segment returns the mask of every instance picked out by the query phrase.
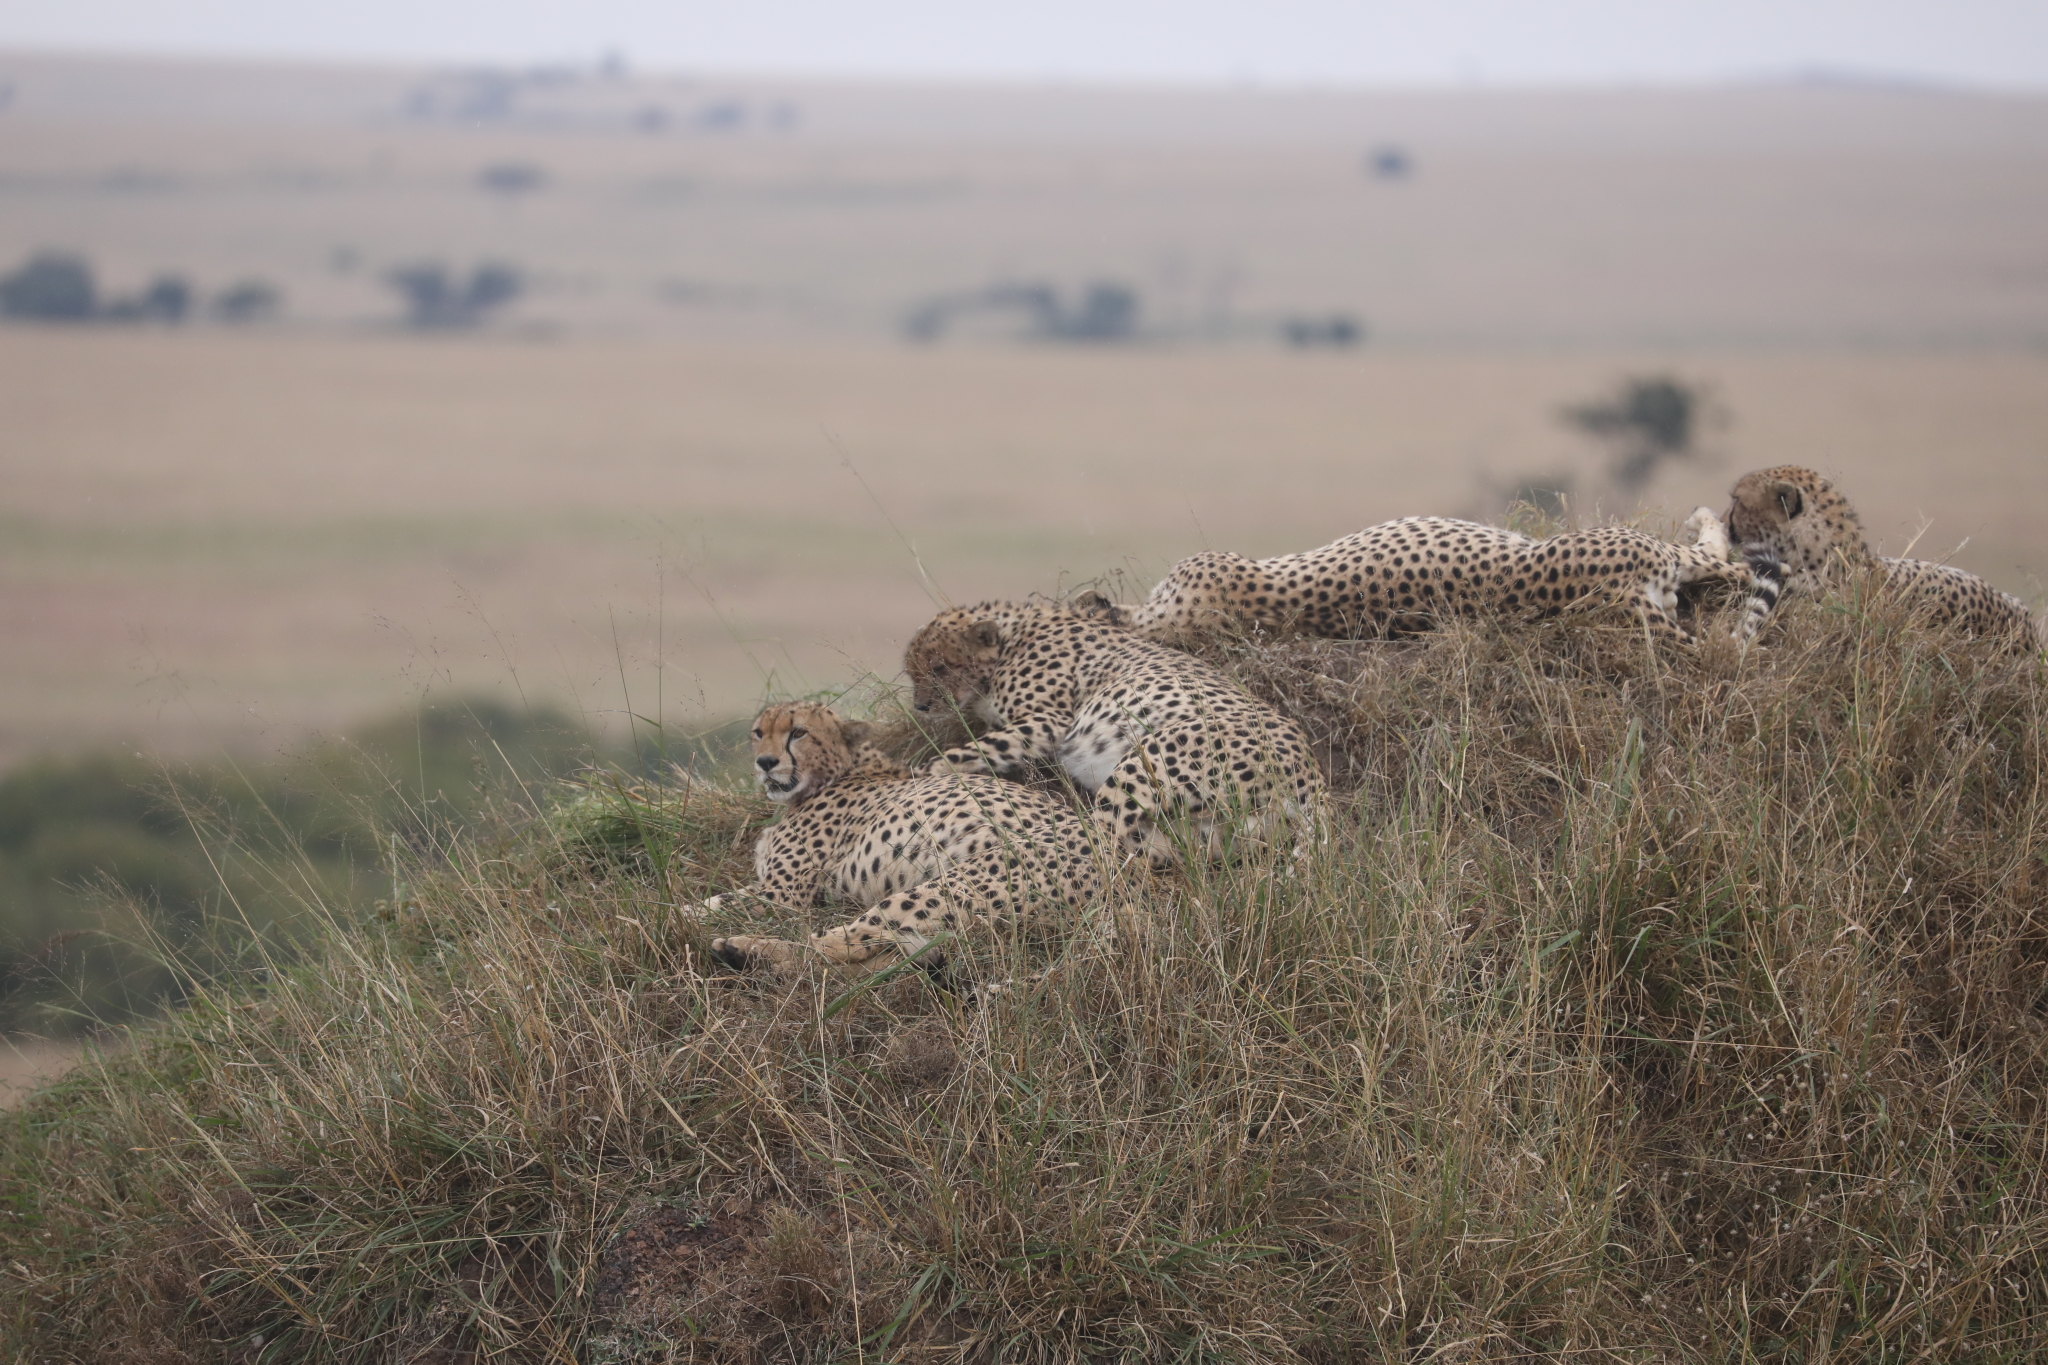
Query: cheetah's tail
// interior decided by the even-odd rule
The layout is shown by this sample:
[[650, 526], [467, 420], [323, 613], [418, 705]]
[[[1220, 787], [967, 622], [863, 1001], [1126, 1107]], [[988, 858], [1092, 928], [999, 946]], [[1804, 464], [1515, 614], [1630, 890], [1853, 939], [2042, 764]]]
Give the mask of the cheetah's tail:
[[1750, 543], [1742, 548], [1753, 580], [1734, 638], [1746, 645], [1755, 637], [1778, 607], [1783, 591], [1787, 570], [1782, 560], [1765, 544]]

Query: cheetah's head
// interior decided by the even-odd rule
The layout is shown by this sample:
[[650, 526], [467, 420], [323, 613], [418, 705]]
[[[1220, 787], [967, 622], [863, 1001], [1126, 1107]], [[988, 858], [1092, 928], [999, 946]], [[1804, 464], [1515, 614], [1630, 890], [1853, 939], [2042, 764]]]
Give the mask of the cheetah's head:
[[779, 802], [802, 802], [831, 784], [855, 764], [855, 751], [865, 740], [871, 727], [865, 722], [842, 718], [830, 707], [817, 703], [797, 702], [770, 705], [757, 716], [750, 735], [756, 774], [769, 800]]
[[941, 613], [915, 635], [906, 650], [905, 667], [912, 683], [914, 708], [921, 714], [954, 707], [967, 708], [989, 688], [1002, 651], [1001, 632], [996, 624], [957, 607]]
[[1838, 557], [1858, 566], [1870, 558], [1859, 517], [1830, 481], [1814, 471], [1799, 466], [1780, 466], [1748, 473], [1735, 484], [1727, 524], [1731, 539], [1748, 549], [1767, 549], [1785, 564], [1788, 587], [1796, 591], [1814, 591], [1829, 578]]

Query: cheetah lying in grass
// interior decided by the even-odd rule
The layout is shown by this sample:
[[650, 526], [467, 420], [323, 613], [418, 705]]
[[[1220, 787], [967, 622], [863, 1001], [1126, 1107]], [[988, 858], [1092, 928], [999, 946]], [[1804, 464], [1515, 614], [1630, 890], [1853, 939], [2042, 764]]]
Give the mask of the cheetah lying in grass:
[[1704, 506], [1687, 521], [1691, 545], [1672, 545], [1630, 528], [1606, 527], [1538, 539], [1474, 522], [1422, 516], [1384, 523], [1307, 552], [1254, 561], [1225, 551], [1198, 554], [1178, 563], [1141, 604], [1116, 609], [1133, 630], [1153, 638], [1172, 640], [1191, 627], [1220, 624], [1339, 638], [1373, 638], [1428, 630], [1447, 618], [1493, 616], [1528, 622], [1613, 607], [1628, 611], [1655, 637], [1691, 649], [1698, 641], [1675, 618], [1680, 590], [1693, 584], [1724, 583], [1747, 599], [1734, 638], [1747, 642], [1775, 606], [1779, 587], [1766, 561], [1753, 568], [1732, 558], [1725, 526]]
[[[806, 944], [751, 935], [714, 939], [710, 951], [728, 966], [789, 965], [812, 952], [837, 965], [871, 969], [919, 951], [937, 937], [1056, 907], [1079, 909], [1103, 888], [1104, 844], [1091, 822], [1041, 793], [990, 777], [914, 775], [867, 741], [868, 726], [816, 703], [770, 705], [751, 730], [757, 777], [769, 799], [787, 805], [786, 817], [760, 835], [755, 847], [756, 882], [740, 893], [798, 909], [824, 900], [866, 907], [853, 921], [814, 933]], [[727, 897], [713, 897], [704, 907], [715, 911]]]
[[1803, 467], [1779, 466], [1745, 474], [1733, 488], [1727, 526], [1739, 542], [1777, 557], [1785, 565], [1787, 591], [1819, 596], [1829, 585], [1858, 572], [1881, 570], [1889, 586], [1929, 619], [1953, 623], [1971, 635], [2002, 639], [2021, 649], [2039, 648], [2042, 639], [2025, 603], [1966, 571], [1930, 561], [1876, 556], [1869, 550], [1860, 519], [1843, 495], [1824, 476]]
[[1014, 775], [1030, 764], [1056, 761], [1078, 787], [1093, 794], [1092, 814], [1116, 832], [1128, 850], [1161, 867], [1180, 861], [1173, 831], [1184, 824], [1210, 858], [1225, 852], [1231, 840], [1265, 841], [1286, 825], [1317, 826], [1323, 818], [1325, 787], [1301, 727], [1236, 686], [1213, 666], [1123, 629], [1103, 613], [1055, 605], [992, 602], [943, 612], [916, 634], [905, 654], [916, 710], [925, 713], [952, 708], [997, 727], [934, 761], [934, 770]]

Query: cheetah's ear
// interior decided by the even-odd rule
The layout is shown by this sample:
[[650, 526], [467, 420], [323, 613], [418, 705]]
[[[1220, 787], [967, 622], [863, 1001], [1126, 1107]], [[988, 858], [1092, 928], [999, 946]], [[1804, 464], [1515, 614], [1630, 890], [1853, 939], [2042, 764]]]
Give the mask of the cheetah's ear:
[[970, 634], [970, 640], [978, 647], [993, 650], [999, 646], [1000, 636], [995, 623], [987, 621], [975, 622]]
[[1803, 510], [1803, 495], [1797, 486], [1789, 482], [1779, 481], [1773, 485], [1773, 495], [1778, 506], [1788, 520], [1797, 518]]
[[841, 719], [839, 727], [842, 739], [848, 747], [857, 746], [868, 738], [872, 729], [871, 723], [866, 721]]

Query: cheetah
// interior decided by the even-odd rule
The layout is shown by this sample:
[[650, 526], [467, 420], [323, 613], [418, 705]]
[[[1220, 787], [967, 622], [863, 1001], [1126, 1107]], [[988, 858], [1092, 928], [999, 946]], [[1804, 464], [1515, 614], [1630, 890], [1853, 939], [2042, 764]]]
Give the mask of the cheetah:
[[1787, 569], [1785, 588], [1797, 594], [1817, 595], [1842, 575], [1881, 569], [1888, 585], [1932, 620], [1954, 623], [1970, 635], [2002, 639], [2021, 649], [2038, 648], [2041, 639], [2026, 604], [1960, 568], [1928, 561], [1877, 556], [1869, 549], [1859, 516], [1831, 482], [1810, 468], [1780, 466], [1747, 473], [1733, 487], [1727, 527], [1746, 548], [1755, 547], [1780, 559]]
[[1745, 593], [1747, 601], [1734, 637], [1741, 643], [1751, 639], [1777, 602], [1778, 586], [1766, 556], [1751, 566], [1732, 559], [1725, 526], [1704, 506], [1686, 522], [1692, 544], [1676, 546], [1630, 528], [1606, 527], [1538, 539], [1470, 521], [1420, 516], [1383, 523], [1307, 552], [1254, 561], [1228, 552], [1205, 552], [1180, 561], [1140, 605], [1118, 609], [1131, 628], [1153, 639], [1174, 640], [1190, 627], [1219, 623], [1340, 638], [1373, 638], [1426, 631], [1446, 618], [1496, 615], [1529, 622], [1611, 606], [1629, 609], [1654, 637], [1692, 649], [1699, 642], [1674, 618], [1681, 587], [1722, 582]]
[[[914, 774], [868, 741], [869, 727], [819, 703], [769, 705], [757, 718], [751, 732], [756, 775], [767, 797], [787, 807], [786, 816], [761, 834], [755, 846], [756, 881], [739, 894], [799, 909], [822, 900], [867, 907], [849, 923], [813, 933], [807, 944], [754, 936], [720, 937], [711, 943], [712, 954], [729, 967], [788, 966], [812, 952], [837, 965], [870, 971], [919, 952], [938, 937], [1059, 906], [1077, 910], [1102, 891], [1106, 858], [1093, 823], [1043, 793], [985, 776]], [[726, 898], [714, 896], [702, 908], [715, 911]]]
[[1327, 790], [1300, 725], [1244, 692], [1208, 663], [1132, 633], [1098, 611], [1047, 603], [989, 602], [942, 612], [913, 638], [905, 654], [917, 712], [953, 707], [996, 728], [934, 760], [933, 770], [1015, 775], [1030, 764], [1054, 760], [1081, 790], [1092, 794], [1091, 813], [1118, 836], [1126, 850], [1160, 869], [1181, 861], [1171, 829], [1183, 820], [1209, 857], [1221, 856], [1232, 837], [1259, 842], [1294, 824], [1299, 853], [1323, 822]]

